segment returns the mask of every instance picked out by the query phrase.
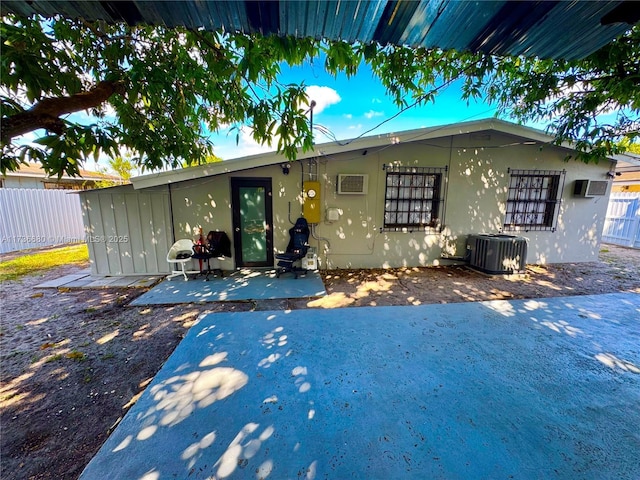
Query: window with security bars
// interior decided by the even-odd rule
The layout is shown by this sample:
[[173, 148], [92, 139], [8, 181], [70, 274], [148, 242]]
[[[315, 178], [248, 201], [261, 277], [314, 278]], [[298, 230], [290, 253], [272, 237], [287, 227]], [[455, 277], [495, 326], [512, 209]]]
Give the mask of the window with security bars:
[[539, 230], [546, 230], [555, 231], [557, 216], [557, 207], [560, 202], [561, 189], [560, 185], [564, 178], [565, 171], [512, 170], [511, 171], [504, 225], [504, 230], [522, 230], [526, 231]]
[[389, 230], [398, 229], [409, 229], [435, 227], [438, 223], [441, 195], [442, 169], [411, 167], [386, 167], [386, 182], [384, 220], [384, 228]]

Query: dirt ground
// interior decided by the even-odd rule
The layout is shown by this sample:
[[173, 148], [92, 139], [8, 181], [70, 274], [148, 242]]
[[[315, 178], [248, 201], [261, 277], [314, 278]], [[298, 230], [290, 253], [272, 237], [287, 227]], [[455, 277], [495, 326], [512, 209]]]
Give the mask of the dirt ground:
[[346, 270], [322, 272], [328, 294], [325, 298], [152, 307], [129, 307], [130, 301], [143, 293], [145, 289], [96, 289], [92, 290], [34, 289], [35, 285], [81, 269], [65, 267], [1, 284], [0, 351], [1, 372], [0, 393], [0, 479], [75, 479], [136, 400], [200, 314], [206, 312], [424, 304], [594, 294], [624, 291], [640, 292], [640, 250], [604, 245], [598, 262], [583, 264], [561, 264], [550, 266], [529, 266], [525, 274], [508, 277], [489, 277], [461, 267], [448, 267], [361, 271]]

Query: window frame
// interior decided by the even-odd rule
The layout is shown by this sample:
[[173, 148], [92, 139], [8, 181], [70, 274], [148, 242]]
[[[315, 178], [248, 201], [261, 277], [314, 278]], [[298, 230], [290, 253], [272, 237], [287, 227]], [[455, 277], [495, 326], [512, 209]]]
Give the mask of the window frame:
[[[440, 212], [444, 203], [443, 186], [446, 181], [445, 174], [448, 167], [406, 167], [385, 165], [385, 187], [382, 231], [396, 231], [433, 230], [440, 226]], [[398, 178], [396, 182], [392, 182], [394, 178]], [[428, 214], [428, 219], [424, 216]]]
[[503, 224], [503, 231], [556, 231], [557, 223], [564, 184], [566, 170], [533, 170], [509, 169], [509, 183], [507, 189], [507, 196], [505, 204], [505, 212]]

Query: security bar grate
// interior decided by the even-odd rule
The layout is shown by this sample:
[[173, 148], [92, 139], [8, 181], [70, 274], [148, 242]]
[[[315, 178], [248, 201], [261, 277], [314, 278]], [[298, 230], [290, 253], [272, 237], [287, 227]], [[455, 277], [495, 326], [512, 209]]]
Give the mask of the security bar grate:
[[385, 165], [386, 177], [384, 223], [383, 231], [400, 231], [433, 228], [438, 225], [440, 205], [443, 200], [441, 197], [443, 172], [446, 172], [446, 167], [441, 168], [427, 167], [409, 167], [389, 166]]
[[562, 190], [560, 184], [564, 185], [565, 171], [547, 170], [510, 170], [510, 175], [504, 226], [505, 231], [521, 230], [526, 231], [541, 231], [546, 230], [555, 231], [559, 204]]

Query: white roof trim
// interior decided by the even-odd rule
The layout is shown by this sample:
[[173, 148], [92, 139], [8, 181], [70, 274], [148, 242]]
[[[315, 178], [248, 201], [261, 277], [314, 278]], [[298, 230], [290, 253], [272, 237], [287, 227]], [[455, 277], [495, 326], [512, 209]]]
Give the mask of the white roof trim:
[[[318, 156], [333, 155], [346, 152], [411, 142], [419, 140], [438, 138], [473, 133], [481, 131], [491, 130], [544, 143], [551, 143], [553, 137], [539, 130], [498, 119], [493, 118], [411, 130], [377, 135], [359, 138], [344, 146], [333, 142], [316, 145], [313, 151], [303, 152], [299, 151], [297, 160], [302, 160]], [[220, 162], [165, 172], [154, 173], [136, 177], [131, 179], [134, 189], [141, 189], [180, 182], [229, 173], [260, 167], [289, 162], [281, 153], [269, 152]], [[564, 148], [571, 149], [569, 144], [562, 144]]]
[[628, 152], [611, 157], [616, 161], [616, 170], [621, 171], [634, 171], [640, 171], [640, 155]]
[[22, 172], [18, 171], [7, 171], [3, 176], [6, 178], [22, 178], [41, 179], [47, 181], [52, 181], [56, 182], [61, 181], [72, 181], [77, 183], [81, 183], [86, 181], [109, 180], [113, 179], [109, 177], [89, 176], [80, 176], [74, 177], [67, 175], [63, 175], [60, 179], [56, 176], [49, 176], [43, 173], [29, 172]]

